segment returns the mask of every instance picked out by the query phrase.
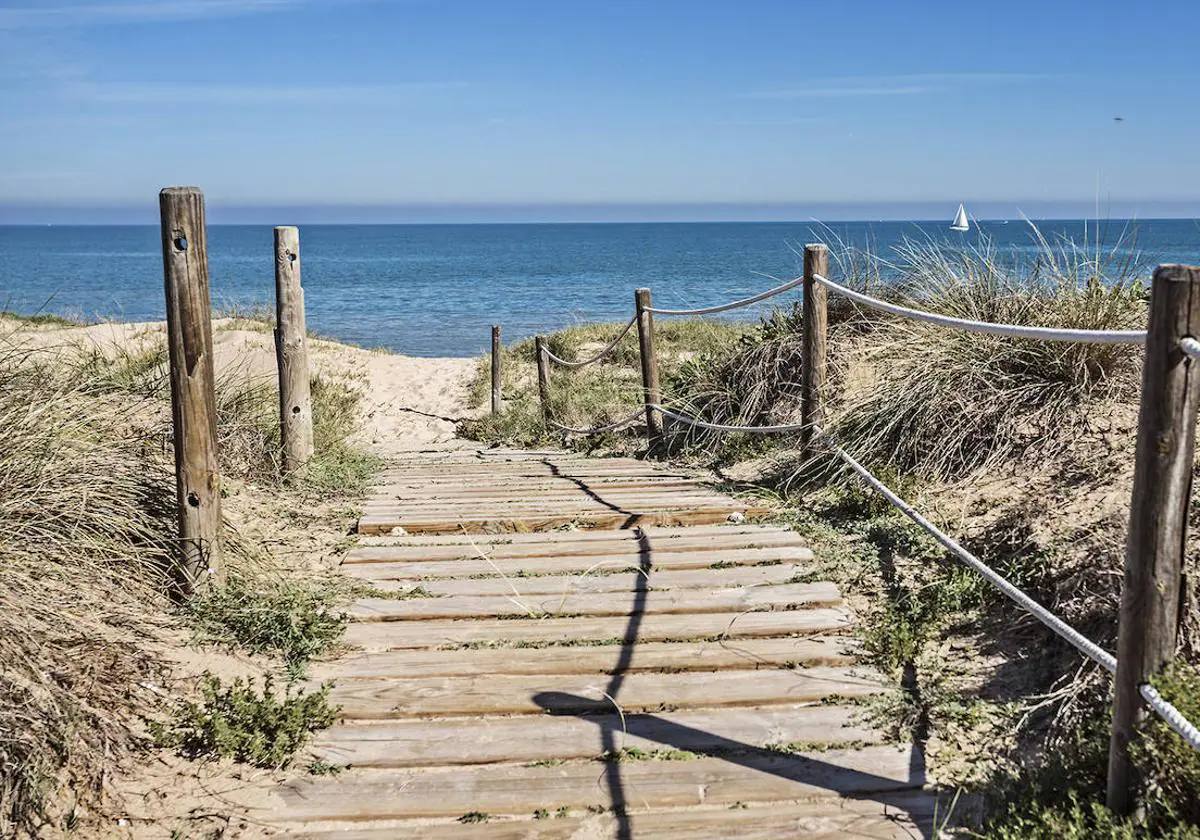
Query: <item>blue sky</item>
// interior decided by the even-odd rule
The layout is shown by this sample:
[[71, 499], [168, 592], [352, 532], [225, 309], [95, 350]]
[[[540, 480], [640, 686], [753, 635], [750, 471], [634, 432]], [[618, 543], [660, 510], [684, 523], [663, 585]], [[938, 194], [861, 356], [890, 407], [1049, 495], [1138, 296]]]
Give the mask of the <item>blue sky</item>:
[[155, 193], [164, 184], [197, 183], [224, 220], [251, 220], [290, 207], [299, 221], [569, 218], [859, 218], [947, 215], [960, 199], [983, 215], [1075, 215], [1096, 206], [1112, 215], [1200, 215], [1200, 66], [1193, 46], [1200, 32], [1200, 2], [865, 2], [613, 0], [0, 0], [0, 221], [154, 220]]

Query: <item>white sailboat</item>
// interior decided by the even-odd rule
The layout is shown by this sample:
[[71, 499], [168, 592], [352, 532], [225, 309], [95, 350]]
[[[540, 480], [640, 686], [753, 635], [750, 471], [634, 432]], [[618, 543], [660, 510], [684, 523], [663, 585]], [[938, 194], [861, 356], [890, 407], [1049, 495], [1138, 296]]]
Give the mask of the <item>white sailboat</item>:
[[950, 229], [964, 232], [969, 230], [969, 221], [964, 206], [961, 202], [950, 228]]

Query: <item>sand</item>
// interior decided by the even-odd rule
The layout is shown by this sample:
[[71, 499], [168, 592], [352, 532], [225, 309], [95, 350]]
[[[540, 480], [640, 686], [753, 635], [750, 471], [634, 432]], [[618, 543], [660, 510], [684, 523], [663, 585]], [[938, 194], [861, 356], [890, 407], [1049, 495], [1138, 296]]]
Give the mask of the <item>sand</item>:
[[[456, 421], [469, 416], [468, 388], [476, 360], [469, 358], [420, 358], [361, 348], [314, 338], [309, 340], [311, 372], [345, 382], [361, 391], [364, 418], [363, 441], [372, 452], [386, 458], [412, 450], [459, 447], [454, 432]], [[108, 355], [145, 349], [165, 342], [165, 322], [110, 322], [78, 327], [31, 327], [10, 319], [0, 319], [0, 333], [14, 344], [44, 348], [94, 348]], [[216, 376], [245, 376], [273, 384], [277, 373], [273, 335], [265, 325], [242, 319], [217, 319], [212, 323]]]

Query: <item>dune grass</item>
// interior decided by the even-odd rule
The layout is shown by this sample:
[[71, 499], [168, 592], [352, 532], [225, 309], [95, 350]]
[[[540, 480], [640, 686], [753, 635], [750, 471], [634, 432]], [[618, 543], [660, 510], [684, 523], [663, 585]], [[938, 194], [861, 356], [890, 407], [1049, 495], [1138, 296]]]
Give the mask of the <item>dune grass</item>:
[[23, 351], [0, 347], [0, 594], [0, 830], [0, 835], [37, 834], [59, 777], [71, 777], [79, 791], [89, 791], [98, 780], [110, 752], [121, 755], [133, 741], [132, 698], [144, 693], [136, 685], [157, 678], [157, 661], [138, 641], [155, 636], [169, 616], [167, 568], [172, 557], [175, 485], [159, 459], [147, 459], [129, 407], [119, 399], [88, 396], [85, 385]]
[[[344, 622], [337, 602], [341, 592], [324, 580], [285, 572], [267, 552], [226, 524], [224, 542], [230, 583], [185, 606], [171, 599], [177, 528], [164, 348], [153, 341], [105, 352], [67, 345], [38, 350], [0, 336], [0, 836], [39, 836], [58, 827], [61, 815], [94, 802], [111, 767], [141, 744], [142, 715], [161, 707], [165, 666], [154, 646], [172, 628], [191, 625], [206, 639], [270, 656], [285, 665], [290, 679], [302, 673], [304, 662], [336, 641]], [[316, 497], [354, 496], [364, 485], [376, 462], [356, 448], [351, 437], [358, 424], [358, 392], [340, 382], [313, 379], [316, 454], [309, 478], [302, 486], [284, 485], [277, 469], [277, 401], [272, 387], [234, 376], [221, 381], [218, 424], [222, 474], [266, 493]]]

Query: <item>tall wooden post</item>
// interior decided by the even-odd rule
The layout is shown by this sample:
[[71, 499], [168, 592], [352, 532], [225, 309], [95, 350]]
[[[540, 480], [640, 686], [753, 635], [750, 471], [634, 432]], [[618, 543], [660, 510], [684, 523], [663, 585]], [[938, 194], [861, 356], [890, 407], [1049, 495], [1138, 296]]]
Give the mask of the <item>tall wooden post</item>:
[[537, 368], [539, 393], [543, 422], [549, 421], [549, 360], [546, 354], [545, 338], [539, 334], [535, 339], [535, 351]]
[[822, 244], [809, 244], [805, 246], [803, 259], [802, 348], [801, 433], [801, 452], [804, 457], [812, 456], [814, 449], [812, 442], [814, 434], [813, 426], [824, 422], [823, 402], [827, 373], [827, 335], [828, 331], [827, 288], [814, 280], [815, 275], [828, 276], [828, 248]]
[[177, 573], [181, 594], [188, 595], [223, 577], [220, 538], [222, 523], [213, 364], [211, 314], [204, 199], [199, 188], [173, 187], [160, 191], [160, 209], [169, 358], [181, 561]]
[[1162, 264], [1154, 273], [1142, 384], [1134, 478], [1120, 613], [1113, 718], [1108, 767], [1107, 798], [1109, 809], [1124, 816], [1137, 810], [1140, 783], [1130, 760], [1129, 747], [1139, 721], [1145, 714], [1138, 688], [1174, 657], [1181, 611], [1182, 569], [1191, 486], [1196, 415], [1200, 400], [1200, 361], [1190, 359], [1180, 348], [1180, 338], [1200, 336], [1200, 267]]
[[637, 325], [648, 443], [648, 450], [653, 453], [661, 446], [663, 432], [662, 416], [652, 405], [661, 403], [661, 392], [658, 367], [654, 345], [653, 313], [649, 311], [652, 305], [651, 291], [647, 288], [640, 288], [635, 291], [635, 308]]
[[501, 325], [492, 325], [491, 330], [491, 411], [493, 415], [498, 415], [501, 410], [502, 388], [501, 382], [502, 372], [502, 356]]
[[301, 283], [301, 269], [298, 228], [282, 226], [274, 228], [276, 304], [276, 321], [275, 338], [279, 384], [279, 399], [283, 473], [287, 477], [303, 477], [313, 452], [313, 426], [303, 290]]

